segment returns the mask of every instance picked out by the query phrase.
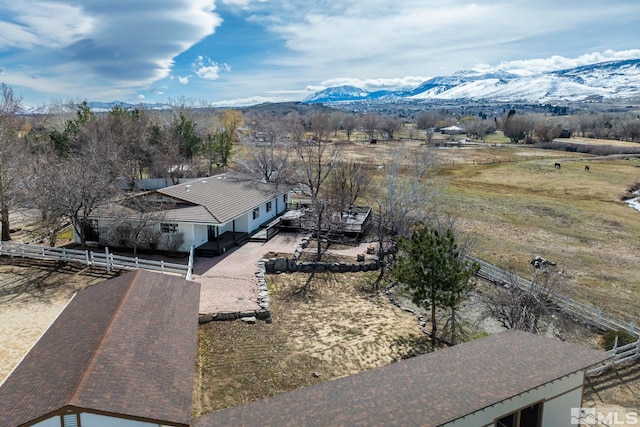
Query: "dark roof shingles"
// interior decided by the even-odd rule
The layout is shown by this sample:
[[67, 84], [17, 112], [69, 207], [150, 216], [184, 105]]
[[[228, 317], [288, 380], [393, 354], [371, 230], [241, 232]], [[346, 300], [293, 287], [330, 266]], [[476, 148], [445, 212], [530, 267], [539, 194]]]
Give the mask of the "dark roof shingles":
[[139, 270], [101, 283], [79, 292], [0, 388], [0, 426], [15, 426], [45, 415], [66, 406], [75, 406], [92, 410], [188, 425], [190, 420], [195, 356], [197, 341], [197, 317], [199, 302], [199, 284], [185, 281], [179, 277], [159, 274]]

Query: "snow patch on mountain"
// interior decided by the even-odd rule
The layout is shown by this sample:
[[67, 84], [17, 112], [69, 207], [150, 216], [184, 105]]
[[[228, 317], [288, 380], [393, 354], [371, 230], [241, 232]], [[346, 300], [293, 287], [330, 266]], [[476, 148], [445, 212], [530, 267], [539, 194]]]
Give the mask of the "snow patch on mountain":
[[518, 75], [502, 71], [487, 73], [466, 70], [457, 72], [449, 76], [438, 76], [428, 80], [415, 88], [396, 91], [370, 92], [364, 89], [351, 86], [332, 87], [316, 93], [304, 101], [310, 103], [318, 102], [327, 103], [344, 101], [373, 100], [394, 102], [399, 99], [416, 100], [457, 100], [474, 99], [493, 100], [503, 102], [525, 101], [530, 102], [579, 101], [590, 99], [626, 99], [640, 97], [640, 58], [631, 60], [611, 61], [563, 70], [536, 74]]

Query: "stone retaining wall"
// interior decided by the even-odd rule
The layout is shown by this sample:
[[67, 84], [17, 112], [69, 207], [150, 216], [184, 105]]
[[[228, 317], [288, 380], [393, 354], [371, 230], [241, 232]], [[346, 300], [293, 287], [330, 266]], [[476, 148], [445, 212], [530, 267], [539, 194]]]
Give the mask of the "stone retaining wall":
[[377, 260], [365, 262], [362, 255], [362, 261], [356, 262], [297, 262], [304, 250], [310, 244], [311, 236], [306, 236], [301, 242], [295, 250], [292, 258], [280, 257], [260, 260], [264, 263], [265, 270], [267, 274], [276, 274], [284, 272], [303, 272], [308, 273], [319, 272], [335, 272], [340, 273], [355, 272], [374, 271], [379, 268]]
[[248, 323], [254, 323], [258, 320], [263, 320], [270, 324], [272, 320], [270, 310], [270, 303], [266, 281], [265, 277], [266, 271], [264, 262], [261, 261], [257, 263], [257, 271], [255, 275], [257, 279], [257, 286], [258, 296], [257, 301], [260, 307], [258, 310], [244, 311], [234, 312], [236, 311], [224, 312], [220, 312], [212, 314], [201, 314], [199, 317], [199, 324], [215, 321], [234, 320], [240, 319]]

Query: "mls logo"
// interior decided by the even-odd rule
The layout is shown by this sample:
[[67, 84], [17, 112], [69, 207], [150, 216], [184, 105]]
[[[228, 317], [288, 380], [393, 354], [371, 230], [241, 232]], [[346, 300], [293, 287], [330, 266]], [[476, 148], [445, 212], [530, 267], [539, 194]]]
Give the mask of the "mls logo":
[[584, 422], [589, 422], [593, 423], [597, 421], [596, 412], [596, 408], [585, 408], [579, 407], [581, 408], [571, 408], [571, 416], [570, 421], [571, 425], [579, 425]]

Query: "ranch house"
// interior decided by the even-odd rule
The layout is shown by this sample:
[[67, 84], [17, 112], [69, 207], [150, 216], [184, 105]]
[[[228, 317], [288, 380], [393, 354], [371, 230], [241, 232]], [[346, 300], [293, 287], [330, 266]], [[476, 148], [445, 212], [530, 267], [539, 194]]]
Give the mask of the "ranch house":
[[[198, 179], [145, 193], [139, 197], [144, 197], [158, 205], [164, 204], [170, 207], [156, 213], [156, 220], [151, 223], [158, 237], [155, 249], [188, 253], [193, 246], [199, 256], [214, 256], [222, 254], [234, 246], [244, 243], [252, 236], [264, 229], [275, 218], [286, 210], [290, 188], [270, 183], [260, 182], [245, 176], [226, 173], [219, 175]], [[105, 235], [110, 226], [123, 223], [140, 221], [140, 214], [128, 208], [111, 206], [96, 212], [89, 223], [88, 242], [105, 243]]]

